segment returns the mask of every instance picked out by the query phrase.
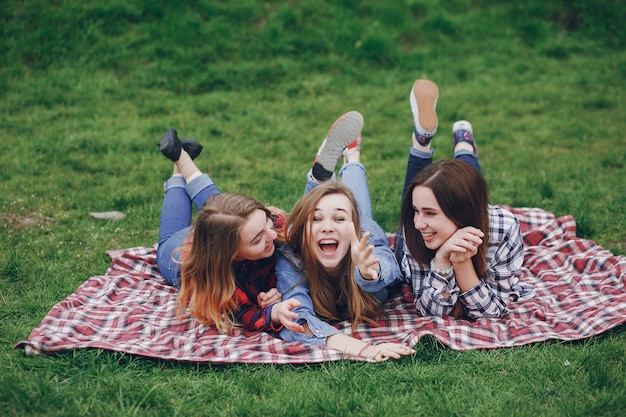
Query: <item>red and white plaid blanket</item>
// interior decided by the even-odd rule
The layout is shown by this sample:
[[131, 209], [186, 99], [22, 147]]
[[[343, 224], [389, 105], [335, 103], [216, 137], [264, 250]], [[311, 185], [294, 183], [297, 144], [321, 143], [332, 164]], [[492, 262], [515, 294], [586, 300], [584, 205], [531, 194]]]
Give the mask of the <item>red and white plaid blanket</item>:
[[[542, 209], [508, 208], [520, 219], [526, 247], [526, 256], [520, 279], [535, 285], [536, 293], [533, 298], [512, 303], [510, 312], [499, 319], [481, 319], [474, 322], [438, 317], [420, 317], [413, 308], [410, 289], [406, 286], [384, 305], [386, 313], [377, 326], [360, 325], [353, 336], [366, 340], [406, 342], [413, 346], [425, 335], [431, 335], [445, 345], [456, 350], [485, 349], [516, 346], [552, 339], [567, 340], [585, 339], [626, 322], [626, 292], [624, 286], [626, 267], [626, 257], [617, 256], [588, 240], [576, 238], [574, 219], [570, 216], [557, 218]], [[174, 307], [177, 291], [162, 280], [156, 265], [155, 247], [110, 251], [112, 262], [105, 275], [91, 277], [72, 294], [53, 307], [38, 327], [33, 330], [26, 341], [19, 342], [16, 346], [30, 352], [49, 354], [79, 348], [98, 348], [155, 358], [193, 362], [232, 363], [313, 363], [339, 360], [346, 357], [334, 349], [282, 341], [274, 335], [262, 332], [246, 336], [242, 333], [224, 335], [187, 317], [180, 321], [175, 318]], [[350, 333], [350, 325], [342, 322], [339, 327], [346, 333]]]

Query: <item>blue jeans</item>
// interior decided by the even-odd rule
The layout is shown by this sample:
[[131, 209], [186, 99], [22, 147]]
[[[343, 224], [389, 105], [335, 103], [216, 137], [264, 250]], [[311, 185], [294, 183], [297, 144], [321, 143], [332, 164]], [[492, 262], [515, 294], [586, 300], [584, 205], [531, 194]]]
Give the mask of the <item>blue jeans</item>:
[[179, 277], [181, 252], [173, 252], [184, 243], [191, 228], [192, 212], [191, 202], [199, 211], [210, 196], [220, 194], [220, 191], [208, 175], [204, 174], [187, 184], [183, 177], [172, 177], [165, 184], [165, 194], [163, 200], [160, 223], [157, 252], [157, 265], [164, 279], [170, 284], [178, 288], [180, 287]]
[[[402, 196], [404, 197], [408, 189], [410, 183], [415, 176], [425, 168], [432, 163], [432, 152], [424, 152], [416, 149], [411, 146], [408, 160], [404, 186]], [[472, 165], [482, 176], [482, 172], [479, 164], [477, 155], [470, 151], [462, 150], [454, 153], [454, 158], [457, 159], [462, 160]]]
[[[343, 184], [351, 191], [355, 198], [359, 212], [360, 217], [373, 220], [373, 214], [365, 167], [359, 163], [348, 163], [343, 165], [339, 172], [339, 176]], [[312, 189], [321, 183], [313, 179], [311, 171], [308, 172], [304, 194], [306, 194]]]

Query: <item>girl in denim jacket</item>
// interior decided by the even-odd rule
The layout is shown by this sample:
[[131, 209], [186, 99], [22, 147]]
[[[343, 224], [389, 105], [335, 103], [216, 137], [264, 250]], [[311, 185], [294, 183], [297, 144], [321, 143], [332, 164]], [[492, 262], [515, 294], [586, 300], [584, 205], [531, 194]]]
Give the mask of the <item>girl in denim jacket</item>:
[[[384, 231], [373, 220], [365, 169], [359, 161], [363, 118], [360, 113], [352, 111], [343, 115], [332, 125], [326, 138], [321, 146], [312, 169], [307, 175], [305, 194], [296, 204], [289, 216], [285, 245], [278, 246], [276, 269], [278, 289], [285, 299], [294, 299], [301, 304], [292, 311], [298, 315], [291, 325], [285, 325], [279, 335], [284, 339], [325, 346], [340, 350], [349, 355], [366, 357], [377, 362], [398, 357], [414, 352], [404, 343], [384, 343], [375, 345], [341, 333], [332, 323], [346, 320], [352, 322], [353, 331], [360, 322], [375, 324], [380, 310], [380, 304], [388, 295], [390, 289], [401, 281], [402, 276]], [[345, 163], [340, 172], [341, 183], [332, 180], [337, 159], [343, 155]]]

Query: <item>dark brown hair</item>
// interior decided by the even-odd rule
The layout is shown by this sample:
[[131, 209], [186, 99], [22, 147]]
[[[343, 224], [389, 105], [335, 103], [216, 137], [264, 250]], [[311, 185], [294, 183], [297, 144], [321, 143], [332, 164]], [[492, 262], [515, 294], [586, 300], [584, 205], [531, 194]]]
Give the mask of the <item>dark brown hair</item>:
[[489, 236], [489, 216], [488, 212], [489, 194], [488, 185], [480, 173], [468, 163], [457, 159], [450, 159], [431, 164], [415, 176], [410, 183], [401, 205], [401, 221], [409, 254], [418, 262], [428, 266], [436, 251], [426, 248], [421, 233], [414, 228], [414, 208], [411, 194], [416, 186], [423, 186], [431, 189], [443, 213], [447, 217], [459, 228], [470, 226], [480, 229], [484, 233], [483, 242], [479, 247], [477, 253], [472, 259], [473, 266], [479, 277], [483, 279], [487, 268], [487, 260], [486, 256]]

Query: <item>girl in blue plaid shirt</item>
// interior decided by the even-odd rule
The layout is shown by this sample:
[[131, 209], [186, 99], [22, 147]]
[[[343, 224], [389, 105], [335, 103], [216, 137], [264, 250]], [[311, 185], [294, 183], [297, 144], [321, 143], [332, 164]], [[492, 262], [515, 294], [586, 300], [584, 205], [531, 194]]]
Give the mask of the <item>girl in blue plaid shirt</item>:
[[524, 255], [523, 242], [518, 220], [509, 211], [490, 205], [488, 187], [481, 173], [471, 124], [465, 120], [457, 121], [453, 126], [454, 159], [432, 163], [433, 150], [430, 144], [438, 125], [435, 109], [438, 96], [438, 87], [431, 80], [417, 80], [414, 84], [410, 97], [414, 126], [401, 207], [401, 232], [396, 243], [396, 256], [405, 276], [412, 284], [415, 306], [422, 315], [451, 316], [471, 319], [500, 317], [506, 312], [508, 303], [532, 292], [532, 287], [520, 283], [516, 274], [522, 266]]

